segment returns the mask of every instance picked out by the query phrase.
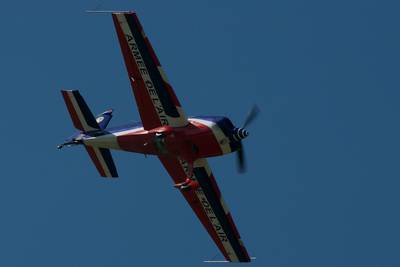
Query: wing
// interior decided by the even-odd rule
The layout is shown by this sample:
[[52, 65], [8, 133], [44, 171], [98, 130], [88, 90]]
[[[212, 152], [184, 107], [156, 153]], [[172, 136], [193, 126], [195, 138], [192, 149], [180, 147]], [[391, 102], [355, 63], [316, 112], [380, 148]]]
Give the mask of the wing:
[[[195, 161], [192, 180], [197, 180], [200, 186], [197, 189], [188, 191], [181, 191], [183, 195], [206, 229], [224, 256], [226, 260], [233, 262], [249, 262], [250, 258], [237, 230], [230, 213], [222, 197], [219, 189], [209, 167], [206, 159], [200, 159]], [[187, 162], [171, 157], [159, 157], [163, 165], [176, 183], [182, 182], [186, 179], [188, 170]]]
[[181, 127], [187, 125], [188, 121], [178, 100], [162, 69], [160, 64], [148, 39], [145, 35], [142, 27], [135, 13], [113, 13], [112, 15], [117, 34], [128, 73], [144, 128], [146, 130], [165, 125], [169, 125], [175, 127]]

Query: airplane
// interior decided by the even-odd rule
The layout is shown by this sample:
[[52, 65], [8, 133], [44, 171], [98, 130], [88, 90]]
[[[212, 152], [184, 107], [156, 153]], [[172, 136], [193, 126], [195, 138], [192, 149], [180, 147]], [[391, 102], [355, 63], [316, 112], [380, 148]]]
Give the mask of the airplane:
[[249, 125], [257, 115], [259, 110], [256, 106], [252, 108], [241, 127], [236, 127], [229, 118], [221, 116], [207, 116], [187, 117], [167, 78], [135, 12], [129, 11], [109, 11], [112, 17], [134, 95], [142, 122], [133, 123], [116, 127], [107, 127], [112, 117], [113, 110], [109, 109], [95, 117], [78, 90], [60, 90], [74, 126], [79, 131], [57, 147], [83, 145], [100, 175], [104, 177], [115, 178], [118, 174], [110, 150], [119, 150], [157, 156], [174, 182], [174, 186], [180, 191], [199, 219], [224, 257], [226, 262], [250, 262], [251, 260], [220, 191], [206, 158], [224, 155], [233, 152], [237, 152], [238, 168], [242, 173], [246, 168], [242, 142], [249, 134], [245, 127]]

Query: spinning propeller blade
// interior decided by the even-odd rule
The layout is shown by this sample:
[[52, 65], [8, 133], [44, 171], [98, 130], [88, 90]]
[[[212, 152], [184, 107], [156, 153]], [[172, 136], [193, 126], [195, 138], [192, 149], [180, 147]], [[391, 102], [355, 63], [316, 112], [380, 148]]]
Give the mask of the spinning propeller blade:
[[240, 141], [240, 146], [238, 150], [237, 151], [237, 164], [238, 172], [240, 173], [244, 173], [246, 170], [246, 165], [244, 153], [243, 147], [241, 142]]
[[242, 128], [246, 128], [246, 126], [247, 126], [254, 121], [254, 119], [258, 116], [259, 112], [259, 109], [255, 104], [248, 113], [243, 125]]

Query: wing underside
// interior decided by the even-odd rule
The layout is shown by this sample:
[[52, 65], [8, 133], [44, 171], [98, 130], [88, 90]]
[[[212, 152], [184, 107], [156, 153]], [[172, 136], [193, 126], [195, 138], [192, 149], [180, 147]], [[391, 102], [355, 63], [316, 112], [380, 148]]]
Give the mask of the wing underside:
[[[209, 167], [206, 159], [200, 159], [195, 162], [192, 179], [199, 182], [199, 188], [182, 193], [189, 204], [227, 261], [234, 262], [249, 262], [250, 258], [237, 230], [230, 213], [222, 197], [217, 184]], [[164, 166], [173, 179], [175, 183], [179, 183], [185, 180], [188, 167], [186, 162], [177, 158], [163, 157], [159, 157]]]
[[187, 125], [188, 121], [174, 92], [170, 84], [148, 39], [145, 34], [141, 25], [135, 13], [113, 13], [112, 15], [128, 74], [141, 118], [145, 130], [147, 130], [165, 125], [169, 125], [175, 127], [181, 127]]

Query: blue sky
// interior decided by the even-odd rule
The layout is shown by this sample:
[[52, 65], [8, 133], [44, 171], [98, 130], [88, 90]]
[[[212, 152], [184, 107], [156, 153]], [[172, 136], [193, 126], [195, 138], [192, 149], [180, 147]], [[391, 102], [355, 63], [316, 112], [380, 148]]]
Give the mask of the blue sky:
[[210, 159], [210, 163], [250, 254], [257, 257], [253, 266], [399, 266], [400, 217], [398, 213], [400, 177], [399, 76], [400, 66], [399, 3], [395, 1], [314, 1], [308, 0], [236, 1], [5, 1], [1, 2], [0, 33], [1, 108], [3, 113], [0, 194], [0, 266], [69, 266], [204, 266], [202, 261], [219, 255], [215, 246], [180, 195], [156, 158], [120, 152], [113, 153], [121, 179], [111, 181], [100, 178], [82, 147], [57, 151], [56, 146], [74, 131], [59, 90], [63, 88], [80, 90], [94, 112], [98, 113], [110, 107], [115, 109], [112, 126], [139, 119], [110, 16], [84, 14], [85, 9], [132, 9], [136, 11], [186, 112], [191, 115], [227, 115], [240, 126], [249, 108], [256, 102], [262, 111], [260, 118], [250, 127], [251, 136], [245, 141], [249, 170], [244, 176], [236, 173], [234, 155]]

